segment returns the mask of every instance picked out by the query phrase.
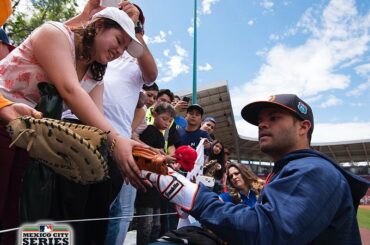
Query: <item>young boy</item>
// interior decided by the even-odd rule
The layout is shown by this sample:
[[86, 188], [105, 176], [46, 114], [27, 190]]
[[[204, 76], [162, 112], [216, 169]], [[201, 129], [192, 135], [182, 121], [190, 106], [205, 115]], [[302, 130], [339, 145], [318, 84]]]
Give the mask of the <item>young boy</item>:
[[[137, 245], [146, 244], [156, 241], [154, 240], [160, 236], [160, 216], [156, 215], [160, 213], [161, 198], [157, 190], [154, 187], [145, 193], [138, 190], [135, 204], [137, 213], [139, 215], [147, 215], [149, 216], [138, 218]], [[147, 126], [140, 136], [141, 141], [154, 148], [163, 150], [165, 146], [165, 140], [162, 131], [169, 127], [175, 115], [175, 111], [171, 104], [165, 102], [161, 102], [156, 105], [152, 111], [153, 120], [153, 124]]]
[[187, 120], [188, 124], [185, 128], [178, 128], [177, 130], [179, 137], [180, 141], [180, 145], [188, 145], [195, 149], [199, 143], [201, 139], [202, 138], [206, 138], [210, 140], [211, 142], [211, 138], [207, 132], [200, 129], [203, 114], [204, 114], [203, 108], [199, 105], [198, 104], [194, 104], [190, 106], [189, 106], [187, 110], [187, 112], [185, 118]]
[[215, 138], [213, 134], [214, 131], [216, 126], [216, 122], [215, 118], [209, 116], [205, 118], [201, 124], [201, 125], [200, 129], [207, 132], [214, 141], [215, 139]]

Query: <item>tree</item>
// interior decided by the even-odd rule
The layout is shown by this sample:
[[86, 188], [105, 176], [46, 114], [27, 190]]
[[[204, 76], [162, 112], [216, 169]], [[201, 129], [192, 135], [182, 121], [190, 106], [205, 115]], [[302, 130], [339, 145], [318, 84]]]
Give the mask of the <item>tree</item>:
[[[23, 42], [30, 34], [34, 30], [39, 26], [45, 22], [50, 20], [62, 22], [69, 19], [77, 14], [77, 0], [13, 0], [13, 12], [10, 18], [4, 26], [11, 40], [17, 45]], [[28, 1], [30, 8], [21, 8], [20, 5], [21, 1]]]

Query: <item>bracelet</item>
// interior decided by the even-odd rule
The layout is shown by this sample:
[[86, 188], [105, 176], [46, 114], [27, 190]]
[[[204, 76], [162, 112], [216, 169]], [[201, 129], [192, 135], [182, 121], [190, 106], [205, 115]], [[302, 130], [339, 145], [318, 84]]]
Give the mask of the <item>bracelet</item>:
[[116, 138], [114, 138], [110, 146], [109, 147], [108, 151], [110, 154], [114, 154], [113, 153], [116, 143]]
[[139, 19], [135, 27], [135, 33], [142, 33], [143, 29], [143, 25]]

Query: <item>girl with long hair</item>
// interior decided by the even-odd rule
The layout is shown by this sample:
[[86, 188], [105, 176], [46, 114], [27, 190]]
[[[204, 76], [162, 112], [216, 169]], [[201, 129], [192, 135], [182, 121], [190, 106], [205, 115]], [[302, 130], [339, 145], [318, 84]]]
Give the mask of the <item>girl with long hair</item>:
[[215, 184], [213, 188], [213, 191], [219, 194], [222, 192], [222, 179], [224, 172], [225, 174], [224, 153], [224, 147], [222, 143], [218, 140], [214, 140], [211, 145], [209, 150], [209, 154], [205, 162], [204, 168], [203, 173], [204, 171], [204, 175], [212, 177], [215, 179]]
[[222, 193], [219, 197], [226, 202], [233, 202], [234, 204], [243, 203], [250, 207], [254, 207], [256, 200], [256, 194], [252, 186], [253, 182], [257, 181], [257, 177], [246, 165], [235, 163], [231, 163], [227, 165], [226, 173], [228, 181], [231, 187], [229, 192]]

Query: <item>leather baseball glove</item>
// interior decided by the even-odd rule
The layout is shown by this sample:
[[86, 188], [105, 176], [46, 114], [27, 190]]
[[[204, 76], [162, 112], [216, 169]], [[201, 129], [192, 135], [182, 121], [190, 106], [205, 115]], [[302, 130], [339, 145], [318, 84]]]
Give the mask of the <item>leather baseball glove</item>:
[[158, 153], [150, 149], [146, 148], [138, 147], [134, 147], [132, 152], [135, 160], [140, 170], [146, 170], [155, 173], [163, 175], [167, 175], [168, 173], [168, 167], [167, 167], [165, 162], [166, 158], [166, 156]]
[[57, 173], [77, 183], [88, 184], [97, 182], [106, 179], [108, 175], [108, 169], [106, 157], [107, 155], [107, 133], [97, 128], [79, 124], [75, 124], [47, 118], [38, 119], [28, 116], [23, 116], [12, 121], [5, 127], [13, 140], [10, 146], [14, 145], [27, 150], [30, 156], [51, 168]]

